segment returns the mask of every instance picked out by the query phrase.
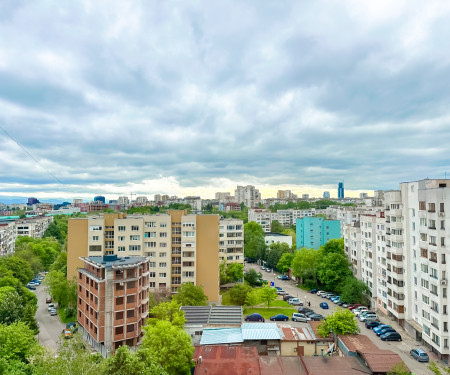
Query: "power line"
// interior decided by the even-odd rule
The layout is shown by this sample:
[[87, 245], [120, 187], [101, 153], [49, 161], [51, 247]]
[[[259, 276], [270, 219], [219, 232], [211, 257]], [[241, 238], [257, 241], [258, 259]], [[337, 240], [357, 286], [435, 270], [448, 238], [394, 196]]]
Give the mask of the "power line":
[[32, 154], [15, 139], [1, 126], [0, 127], [0, 128], [13, 142], [17, 144], [17, 146], [25, 152], [34, 162], [48, 173], [48, 174], [62, 185], [64, 186], [65, 184], [49, 170], [42, 165]]

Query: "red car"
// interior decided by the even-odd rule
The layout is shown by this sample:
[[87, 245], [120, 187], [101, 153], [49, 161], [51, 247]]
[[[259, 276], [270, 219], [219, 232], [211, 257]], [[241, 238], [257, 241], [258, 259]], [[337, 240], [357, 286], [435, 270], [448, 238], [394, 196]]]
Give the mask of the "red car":
[[357, 303], [355, 304], [353, 304], [349, 306], [348, 307], [349, 310], [353, 310], [353, 309], [363, 305]]

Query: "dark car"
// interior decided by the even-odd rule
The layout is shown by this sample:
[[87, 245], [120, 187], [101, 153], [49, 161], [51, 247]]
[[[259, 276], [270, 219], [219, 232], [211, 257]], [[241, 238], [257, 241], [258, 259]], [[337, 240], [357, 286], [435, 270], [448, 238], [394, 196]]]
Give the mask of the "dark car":
[[284, 295], [283, 298], [284, 301], [289, 301], [289, 299], [294, 298], [294, 297], [288, 294], [286, 295]]
[[318, 290], [319, 289], [311, 289], [311, 294], [316, 294]]
[[254, 321], [265, 322], [265, 320], [261, 315], [257, 313], [253, 313], [245, 317], [245, 321]]
[[46, 299], [46, 303], [51, 303], [52, 302], [52, 298], [51, 297], [47, 297]]
[[328, 309], [329, 307], [327, 303], [325, 302], [321, 302], [319, 306], [323, 309]]
[[371, 320], [367, 321], [366, 320], [365, 327], [369, 329], [373, 329], [375, 327], [379, 326], [381, 323], [377, 321]]
[[429, 358], [427, 353], [423, 350], [419, 348], [415, 348], [410, 351], [410, 355], [414, 358], [419, 362], [429, 362]]
[[377, 336], [381, 337], [383, 335], [387, 333], [393, 332], [397, 332], [396, 331], [394, 328], [390, 327], [391, 328], [386, 328], [382, 329], [376, 333], [377, 335]]
[[309, 311], [305, 313], [304, 314], [309, 317], [311, 315], [312, 315], [316, 314], [317, 315], [312, 309], [311, 311]]
[[402, 341], [402, 337], [401, 336], [398, 332], [394, 331], [395, 332], [387, 332], [379, 337], [382, 339], [380, 340], [385, 341]]
[[270, 320], [273, 321], [288, 321], [289, 319], [289, 317], [285, 315], [281, 314], [280, 314], [270, 317]]
[[313, 310], [307, 307], [301, 306], [303, 307], [299, 307], [298, 310], [299, 313], [313, 312]]
[[281, 278], [281, 280], [289, 280], [289, 277], [285, 275], [282, 275]]
[[324, 318], [325, 317], [319, 314], [314, 314], [309, 316], [309, 317], [311, 320], [312, 321], [318, 321], [326, 319]]
[[376, 333], [380, 331], [385, 328], [391, 328], [391, 326], [390, 325], [382, 324], [383, 325], [379, 325], [379, 326], [374, 328], [373, 331]]

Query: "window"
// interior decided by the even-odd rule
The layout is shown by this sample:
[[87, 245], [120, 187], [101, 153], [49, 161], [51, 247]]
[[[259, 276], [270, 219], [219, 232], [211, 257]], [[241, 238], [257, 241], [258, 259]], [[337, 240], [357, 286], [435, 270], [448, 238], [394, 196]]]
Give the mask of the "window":
[[123, 334], [123, 326], [120, 326], [115, 328], [115, 333], [116, 335]]
[[167, 232], [160, 232], [160, 237], [167, 237]]
[[166, 257], [167, 255], [167, 253], [165, 252], [160, 252], [159, 255], [159, 257]]
[[127, 289], [131, 289], [135, 287], [135, 281], [131, 281], [127, 282]]
[[185, 277], [194, 277], [194, 272], [192, 271], [183, 271], [182, 276]]
[[149, 248], [156, 247], [156, 242], [145, 242], [145, 247]]
[[134, 303], [135, 299], [135, 296], [133, 295], [128, 295], [127, 298], [127, 304], [130, 303]]
[[152, 228], [156, 227], [156, 222], [146, 222], [145, 225], [147, 228]]
[[130, 245], [129, 247], [129, 251], [140, 251], [141, 249], [141, 245]]
[[116, 305], [123, 305], [124, 301], [124, 298], [122, 297], [117, 297], [116, 300]]
[[167, 263], [165, 262], [160, 262], [159, 265], [159, 267], [164, 268], [162, 267], [167, 267]]
[[153, 278], [156, 277], [156, 273], [154, 272], [149, 272], [149, 277]]
[[444, 203], [440, 203], [440, 212], [444, 212], [445, 211], [444, 208]]
[[162, 278], [166, 277], [167, 276], [166, 273], [159, 273], [159, 277]]
[[99, 236], [94, 236], [92, 237], [93, 241], [98, 241], [99, 240]]
[[133, 231], [139, 231], [139, 226], [133, 225], [131, 227], [132, 232]]
[[133, 332], [134, 330], [134, 324], [131, 324], [127, 325], [127, 332]]
[[118, 246], [118, 251], [120, 252], [124, 252], [125, 250], [125, 246]]
[[166, 228], [167, 227], [167, 223], [160, 223], [160, 228]]
[[156, 262], [149, 262], [149, 268], [155, 268], [156, 266]]
[[150, 282], [149, 285], [150, 288], [155, 288], [156, 284], [155, 282]]
[[161, 242], [160, 245], [160, 247], [167, 247], [167, 243], [165, 242]]
[[183, 236], [186, 237], [195, 237], [195, 231], [183, 231]]
[[127, 318], [131, 318], [135, 316], [134, 311], [135, 310], [127, 310]]
[[131, 241], [139, 241], [140, 239], [140, 235], [131, 235], [130, 238]]
[[428, 305], [429, 305], [429, 297], [425, 295], [422, 295], [422, 301]]
[[116, 286], [116, 291], [120, 291], [125, 289], [124, 288], [123, 283], [117, 283], [115, 284]]
[[126, 229], [126, 227], [124, 226], [118, 226], [118, 231], [125, 231]]
[[95, 225], [91, 225], [90, 227], [89, 225], [89, 230], [92, 231], [100, 231], [102, 230], [102, 226]]
[[115, 317], [116, 320], [122, 320], [124, 315], [123, 312], [124, 311], [119, 311], [121, 312], [116, 312]]
[[118, 236], [118, 241], [121, 242], [125, 241], [125, 236]]
[[145, 235], [146, 238], [156, 238], [156, 232], [146, 232]]

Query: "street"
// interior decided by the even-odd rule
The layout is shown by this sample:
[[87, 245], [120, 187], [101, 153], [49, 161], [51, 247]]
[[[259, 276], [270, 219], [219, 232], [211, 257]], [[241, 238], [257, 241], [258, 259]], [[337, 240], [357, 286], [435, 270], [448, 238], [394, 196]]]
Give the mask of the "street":
[[[402, 337], [403, 342], [386, 342], [379, 339], [373, 331], [366, 328], [364, 324], [358, 320], [360, 328], [360, 334], [367, 336], [382, 350], [391, 350], [399, 355], [412, 372], [417, 375], [432, 375], [431, 371], [427, 369], [427, 363], [419, 363], [410, 356], [409, 351], [414, 348], [420, 348], [426, 351], [433, 360], [435, 357], [427, 348], [421, 345], [406, 333], [402, 328], [397, 325], [390, 319], [382, 314], [376, 313], [382, 323], [390, 325], [400, 333]], [[329, 300], [316, 295], [304, 291], [296, 286], [295, 282], [291, 280], [284, 281], [276, 278], [280, 273], [262, 271], [260, 266], [255, 263], [245, 263], [246, 270], [255, 269], [255, 271], [260, 272], [265, 280], [274, 281], [274, 285], [281, 288], [292, 296], [300, 298], [306, 307], [309, 301], [311, 304], [310, 308], [316, 312], [326, 316], [334, 312], [338, 306]], [[289, 321], [290, 326], [303, 326], [308, 323], [295, 322]], [[322, 302], [327, 302], [329, 309], [323, 309], [318, 306]], [[285, 325], [287, 322], [283, 322]]]
[[38, 323], [40, 332], [39, 333], [38, 338], [40, 345], [51, 349], [56, 351], [58, 347], [58, 340], [60, 340], [62, 331], [66, 327], [60, 320], [58, 316], [51, 316], [47, 309], [47, 305], [45, 301], [46, 297], [48, 296], [43, 285], [41, 285], [36, 287], [36, 291], [35, 291], [38, 301], [38, 308], [35, 316]]

